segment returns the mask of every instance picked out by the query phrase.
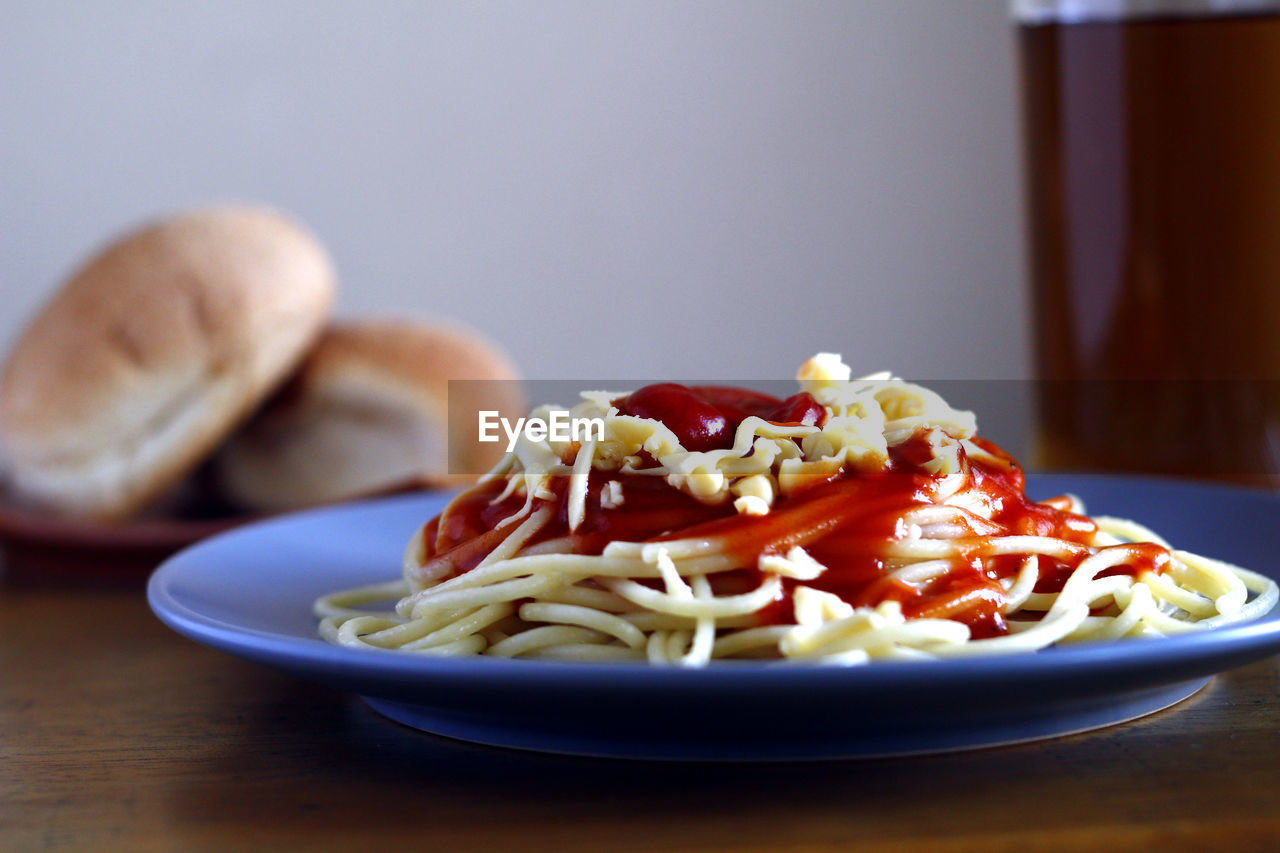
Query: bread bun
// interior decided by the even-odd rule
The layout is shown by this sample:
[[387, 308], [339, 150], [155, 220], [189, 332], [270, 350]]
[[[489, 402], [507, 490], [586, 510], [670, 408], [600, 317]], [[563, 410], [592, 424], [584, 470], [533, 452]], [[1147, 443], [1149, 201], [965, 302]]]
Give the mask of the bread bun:
[[335, 271], [323, 247], [295, 224], [273, 212], [257, 209], [217, 208], [183, 214], [135, 232], [104, 249], [73, 276], [24, 330], [8, 357], [0, 382], [0, 453], [10, 501], [64, 515], [103, 520], [128, 518], [187, 474], [288, 376], [324, 327], [335, 291]]
[[326, 332], [290, 384], [225, 445], [213, 462], [214, 477], [229, 502], [252, 511], [274, 511], [381, 493], [406, 487], [450, 485], [472, 481], [501, 458], [504, 448], [498, 444], [479, 444], [474, 415], [450, 428], [449, 379], [509, 380], [455, 385], [454, 415], [484, 407], [523, 416], [524, 401], [511, 364], [495, 346], [474, 333], [457, 328], [403, 320], [373, 320], [336, 325]]

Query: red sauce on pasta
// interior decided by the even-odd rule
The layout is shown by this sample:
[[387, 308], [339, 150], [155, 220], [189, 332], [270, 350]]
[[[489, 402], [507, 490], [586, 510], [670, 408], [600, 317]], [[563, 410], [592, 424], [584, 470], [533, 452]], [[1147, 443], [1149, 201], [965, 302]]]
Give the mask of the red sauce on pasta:
[[[834, 594], [854, 606], [871, 606], [897, 600], [907, 617], [955, 619], [970, 626], [974, 639], [1008, 632], [1002, 611], [1007, 598], [1001, 580], [1018, 575], [1023, 557], [992, 554], [995, 538], [1019, 535], [1052, 537], [1084, 545], [1098, 532], [1092, 519], [1066, 511], [1063, 499], [1037, 504], [1024, 496], [1025, 478], [1021, 467], [997, 446], [978, 437], [970, 440], [990, 457], [958, 451], [968, 499], [981, 501], [987, 518], [958, 514], [950, 522], [959, 525], [960, 552], [932, 579], [908, 583], [893, 579], [891, 545], [912, 536], [902, 519], [908, 511], [933, 505], [945, 481], [921, 468], [932, 456], [926, 438], [920, 433], [890, 450], [888, 470], [868, 474], [845, 470], [788, 496], [779, 496], [766, 516], [738, 515], [731, 502], [705, 504], [673, 487], [660, 474], [590, 472], [584, 522], [571, 534], [567, 517], [567, 478], [551, 485], [559, 513], [529, 544], [567, 536], [574, 553], [598, 554], [612, 541], [658, 541], [695, 538], [714, 541], [741, 564], [741, 569], [709, 575], [716, 594], [749, 591], [762, 581], [756, 564], [760, 554], [783, 554], [798, 544], [827, 569], [813, 581], [784, 581], [782, 595], [759, 616], [763, 623], [789, 623], [793, 617], [792, 593], [798, 583]], [[622, 413], [662, 420], [689, 450], [730, 448], [736, 428], [746, 417], [757, 416], [777, 423], [821, 425], [826, 411], [806, 392], [783, 400], [743, 389], [667, 384], [648, 386], [614, 402]], [[489, 483], [464, 496], [424, 530], [427, 558], [448, 554], [454, 574], [469, 570], [517, 525], [498, 528], [498, 522], [522, 509], [523, 498], [510, 497], [494, 503], [505, 483]], [[1164, 571], [1169, 552], [1153, 544], [1114, 545], [1125, 550], [1124, 562], [1102, 574], [1136, 574]], [[1064, 560], [1039, 555], [1037, 592], [1057, 592], [1087, 553], [1084, 547]], [[601, 497], [611, 480], [621, 487], [622, 505], [606, 506]]]
[[805, 391], [783, 401], [769, 395], [744, 389], [718, 386], [685, 386], [674, 383], [663, 383], [644, 387], [614, 402], [621, 414], [659, 420], [672, 430], [687, 450], [700, 452], [731, 447], [737, 427], [749, 416], [756, 416], [775, 423], [819, 426], [826, 411]]

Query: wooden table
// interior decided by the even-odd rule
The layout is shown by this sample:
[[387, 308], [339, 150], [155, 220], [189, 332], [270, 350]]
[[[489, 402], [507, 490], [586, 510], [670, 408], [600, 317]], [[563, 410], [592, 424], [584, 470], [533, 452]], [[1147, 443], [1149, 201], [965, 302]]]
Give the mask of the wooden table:
[[0, 850], [56, 849], [125, 850], [319, 849], [488, 851], [615, 850], [820, 851], [827, 850], [1020, 851], [1045, 849], [1280, 850], [1280, 659], [1275, 658], [1220, 676], [1195, 698], [1140, 722], [1036, 744], [906, 759], [775, 765], [687, 765], [575, 759], [477, 747], [412, 731], [379, 717], [354, 698], [232, 659], [180, 637], [152, 617], [140, 589], [82, 591], [0, 588]]

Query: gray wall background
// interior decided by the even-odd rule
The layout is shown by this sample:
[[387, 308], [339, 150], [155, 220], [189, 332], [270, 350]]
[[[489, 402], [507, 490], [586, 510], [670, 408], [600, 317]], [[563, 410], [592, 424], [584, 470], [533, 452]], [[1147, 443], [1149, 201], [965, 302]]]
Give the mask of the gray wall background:
[[889, 368], [911, 378], [1017, 378], [1029, 375], [1014, 53], [1004, 0], [835, 0], [831, 2], [343, 2], [336, 0], [55, 2], [0, 4], [0, 342], [7, 343], [58, 282], [107, 237], [163, 212], [214, 201], [262, 201], [294, 214], [324, 239], [341, 269], [343, 315], [415, 314], [462, 321], [498, 339], [531, 377], [778, 378], [819, 348], [842, 352], [858, 373]]

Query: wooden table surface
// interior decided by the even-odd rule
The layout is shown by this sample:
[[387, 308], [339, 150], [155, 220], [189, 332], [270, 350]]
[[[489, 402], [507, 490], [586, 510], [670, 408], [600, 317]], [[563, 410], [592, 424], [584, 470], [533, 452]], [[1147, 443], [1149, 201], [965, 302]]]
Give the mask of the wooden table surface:
[[299, 849], [547, 851], [608, 850], [824, 851], [829, 850], [1020, 851], [1045, 849], [1280, 850], [1280, 668], [1277, 657], [1222, 675], [1189, 701], [1138, 722], [1040, 743], [937, 756], [808, 764], [726, 765], [621, 762], [548, 756], [474, 746], [416, 732], [380, 718], [357, 699], [224, 656], [175, 634], [151, 616], [141, 589], [75, 590], [0, 587], [0, 849], [146, 850]]

